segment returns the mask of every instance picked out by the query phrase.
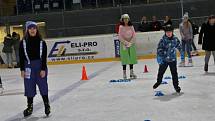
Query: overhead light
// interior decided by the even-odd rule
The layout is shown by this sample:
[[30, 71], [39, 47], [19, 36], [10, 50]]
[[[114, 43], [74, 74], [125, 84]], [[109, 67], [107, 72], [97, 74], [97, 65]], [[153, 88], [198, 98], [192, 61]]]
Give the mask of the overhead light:
[[23, 25], [21, 24], [19, 25], [15, 25], [11, 27], [23, 27]]
[[41, 25], [45, 25], [45, 22], [39, 22], [36, 24]]

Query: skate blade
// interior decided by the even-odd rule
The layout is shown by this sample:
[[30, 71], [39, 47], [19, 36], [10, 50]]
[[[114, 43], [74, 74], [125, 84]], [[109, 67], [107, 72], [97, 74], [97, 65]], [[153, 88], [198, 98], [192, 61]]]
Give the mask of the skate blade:
[[171, 94], [175, 96], [180, 96], [184, 94], [183, 92], [178, 93], [180, 92], [175, 92]]
[[49, 114], [45, 114], [47, 115], [43, 116], [44, 120], [46, 118], [48, 118], [52, 116], [51, 113]]

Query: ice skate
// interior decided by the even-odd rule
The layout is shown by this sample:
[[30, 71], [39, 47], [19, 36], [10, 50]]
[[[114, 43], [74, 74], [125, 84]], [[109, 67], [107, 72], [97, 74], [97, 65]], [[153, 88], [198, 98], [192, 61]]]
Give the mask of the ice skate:
[[28, 104], [27, 108], [23, 111], [24, 117], [30, 116], [32, 114], [33, 110], [33, 104]]
[[176, 90], [175, 88], [176, 92], [175, 94], [177, 95], [180, 95], [181, 89], [179, 86]]
[[208, 64], [205, 64], [204, 69], [205, 72], [208, 72]]
[[44, 104], [45, 106], [45, 112], [46, 116], [49, 116], [50, 112], [51, 114], [51, 109], [49, 103]]
[[157, 82], [153, 85], [153, 89], [155, 89], [161, 84]]
[[126, 70], [123, 70], [123, 79], [127, 79]]
[[132, 70], [130, 70], [130, 79], [136, 79], [137, 77], [134, 73], [134, 71]]
[[191, 57], [188, 62], [188, 66], [187, 64], [188, 67], [192, 67], [193, 65]]
[[182, 61], [179, 63], [179, 67], [185, 67], [185, 63], [186, 62]]
[[0, 94], [2, 94], [4, 89], [3, 88], [2, 84], [0, 84]]

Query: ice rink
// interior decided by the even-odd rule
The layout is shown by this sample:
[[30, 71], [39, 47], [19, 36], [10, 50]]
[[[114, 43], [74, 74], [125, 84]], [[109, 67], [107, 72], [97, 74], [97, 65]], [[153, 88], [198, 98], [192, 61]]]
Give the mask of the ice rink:
[[[157, 90], [161, 90], [165, 96], [157, 97], [152, 87], [156, 80], [158, 65], [155, 59], [139, 60], [137, 65], [134, 66], [134, 71], [139, 78], [130, 82], [120, 82], [110, 83], [110, 80], [122, 78], [122, 68], [120, 62], [87, 63], [85, 64], [89, 80], [85, 81], [81, 81], [82, 64], [60, 65], [49, 65], [49, 76], [48, 80], [49, 84], [49, 93], [51, 108], [51, 117], [45, 117], [44, 108], [41, 96], [38, 93], [34, 100], [34, 110], [32, 115], [28, 118], [24, 118], [22, 113], [27, 105], [26, 99], [23, 94], [23, 79], [21, 78], [19, 69], [0, 69], [0, 73], [3, 83], [5, 95], [0, 96], [0, 121], [80, 121], [150, 121], [215, 121], [215, 66], [213, 61], [213, 57], [211, 57], [209, 67], [209, 73], [206, 74], [203, 70], [204, 62], [204, 57], [193, 57], [194, 67], [178, 67], [178, 76], [183, 76], [186, 78], [180, 78], [179, 80], [182, 91], [181, 95], [173, 95], [174, 91], [171, 79], [164, 79], [168, 84], [161, 85]], [[145, 64], [148, 68], [149, 73], [143, 73]], [[165, 73], [164, 77], [171, 76], [169, 69]], [[127, 71], [127, 75], [129, 76], [129, 71]]]

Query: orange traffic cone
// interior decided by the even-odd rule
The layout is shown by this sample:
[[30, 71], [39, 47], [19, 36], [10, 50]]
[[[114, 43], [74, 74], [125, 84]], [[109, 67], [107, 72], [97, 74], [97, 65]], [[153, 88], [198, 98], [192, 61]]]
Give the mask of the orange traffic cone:
[[148, 71], [147, 65], [145, 65], [144, 69], [144, 73], [147, 73]]
[[80, 80], [88, 80], [88, 76], [87, 75], [85, 66], [83, 64], [82, 71], [82, 79]]

